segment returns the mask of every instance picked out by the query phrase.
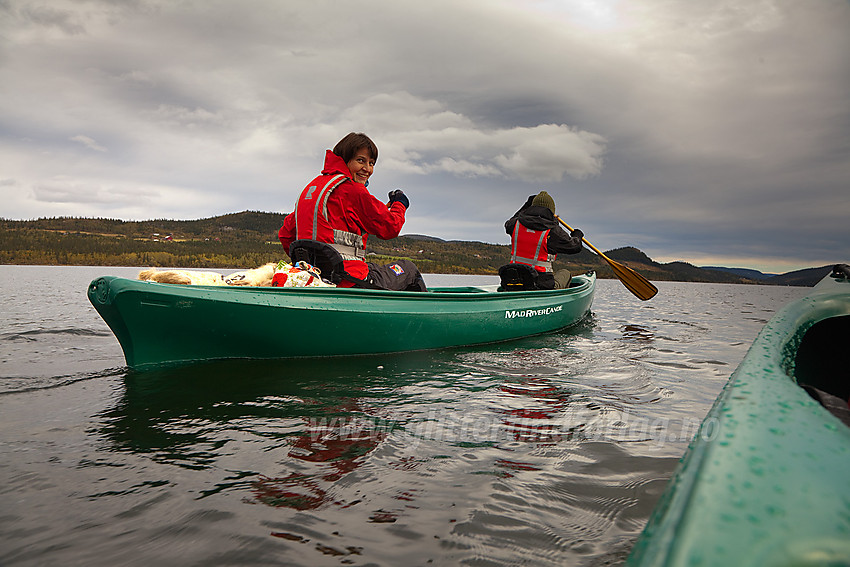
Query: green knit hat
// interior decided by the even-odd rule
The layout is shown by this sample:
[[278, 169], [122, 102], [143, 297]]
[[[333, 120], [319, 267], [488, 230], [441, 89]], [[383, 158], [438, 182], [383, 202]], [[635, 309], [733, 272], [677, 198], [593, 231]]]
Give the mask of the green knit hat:
[[540, 191], [534, 198], [532, 202], [532, 206], [542, 206], [547, 208], [551, 210], [554, 215], [555, 211], [555, 203], [552, 197], [545, 191]]

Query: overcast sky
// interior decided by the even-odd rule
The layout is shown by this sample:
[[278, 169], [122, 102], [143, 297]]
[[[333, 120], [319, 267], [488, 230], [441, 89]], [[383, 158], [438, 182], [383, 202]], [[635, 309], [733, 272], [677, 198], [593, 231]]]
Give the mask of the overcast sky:
[[850, 261], [850, 3], [846, 0], [429, 0], [425, 3], [400, 0], [0, 0], [0, 216], [9, 219], [69, 216], [139, 219], [193, 219], [246, 210], [290, 212], [300, 189], [320, 171], [324, 152], [350, 131], [366, 132], [381, 152], [369, 189], [384, 201], [389, 190], [401, 187], [412, 201], [402, 234], [420, 233], [448, 239], [509, 243], [502, 224], [529, 196], [545, 188], [556, 200], [558, 214], [601, 250], [634, 245], [656, 261], [747, 267], [776, 272]]

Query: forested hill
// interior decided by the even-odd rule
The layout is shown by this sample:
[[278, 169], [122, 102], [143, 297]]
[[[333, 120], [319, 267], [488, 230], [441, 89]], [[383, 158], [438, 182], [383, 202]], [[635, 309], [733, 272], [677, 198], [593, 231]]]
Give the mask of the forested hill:
[[[0, 219], [0, 264], [143, 266], [199, 268], [247, 268], [287, 258], [276, 236], [286, 214], [249, 211], [196, 220], [170, 220], [126, 221], [111, 219], [62, 217], [23, 221]], [[410, 258], [426, 273], [496, 274], [499, 267], [508, 262], [510, 246], [464, 241], [447, 241], [431, 236], [407, 235], [388, 241], [370, 237], [367, 250], [371, 261], [380, 262], [400, 258]], [[778, 283], [796, 285], [813, 285], [819, 273], [828, 271], [827, 267], [810, 270], [801, 277], [778, 276], [765, 279], [755, 279], [717, 269], [703, 269], [684, 262], [656, 263], [636, 248], [626, 247], [604, 252], [612, 259], [628, 266], [654, 281], [682, 281], [736, 283]], [[575, 274], [594, 269], [601, 278], [615, 277], [607, 263], [588, 249], [578, 254], [559, 257], [554, 269], [567, 268]]]
[[44, 218], [32, 221], [11, 221], [0, 218], [0, 225], [7, 229], [31, 229], [109, 235], [119, 235], [133, 239], [154, 239], [156, 234], [165, 237], [172, 234], [175, 240], [198, 239], [221, 237], [252, 238], [265, 237], [266, 239], [275, 238], [286, 214], [245, 211], [197, 220], [170, 220], [162, 219], [142, 221], [126, 221], [114, 219], [94, 218], [74, 218], [70, 217]]

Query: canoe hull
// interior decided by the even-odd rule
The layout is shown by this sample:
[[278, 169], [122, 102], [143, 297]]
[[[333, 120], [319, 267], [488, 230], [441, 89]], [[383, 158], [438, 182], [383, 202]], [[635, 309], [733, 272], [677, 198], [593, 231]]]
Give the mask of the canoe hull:
[[802, 389], [802, 385], [833, 389], [846, 396], [850, 380], [847, 370], [847, 338], [850, 334], [850, 278], [826, 277], [807, 296], [780, 309], [765, 326], [715, 402], [678, 467], [633, 550], [627, 565], [636, 566], [744, 566], [849, 565], [850, 559], [850, 428]]
[[89, 286], [88, 298], [119, 340], [128, 366], [135, 368], [229, 358], [280, 358], [342, 356], [400, 352], [499, 342], [559, 330], [577, 323], [589, 313], [595, 288], [594, 274], [573, 277], [577, 285], [566, 290], [498, 293], [493, 286], [435, 289], [426, 293], [332, 288], [266, 288], [187, 286], [153, 283], [107, 276], [95, 279]]

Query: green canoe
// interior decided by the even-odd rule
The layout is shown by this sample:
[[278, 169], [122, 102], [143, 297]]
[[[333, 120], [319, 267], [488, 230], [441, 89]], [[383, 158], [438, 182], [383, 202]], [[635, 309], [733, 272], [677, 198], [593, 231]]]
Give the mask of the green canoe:
[[88, 298], [116, 336], [123, 349], [127, 365], [134, 368], [230, 358], [258, 359], [358, 355], [410, 351], [498, 342], [559, 330], [581, 321], [590, 310], [596, 282], [595, 273], [574, 276], [569, 289], [501, 293], [496, 286], [434, 288], [427, 292], [403, 292], [346, 288], [288, 288], [173, 285], [106, 276], [91, 281]]
[[850, 348], [850, 268], [840, 264], [805, 297], [786, 305], [766, 324], [707, 415], [631, 553], [627, 565], [636, 566], [850, 566], [850, 428], [846, 425], [850, 384], [850, 370], [847, 353]]

